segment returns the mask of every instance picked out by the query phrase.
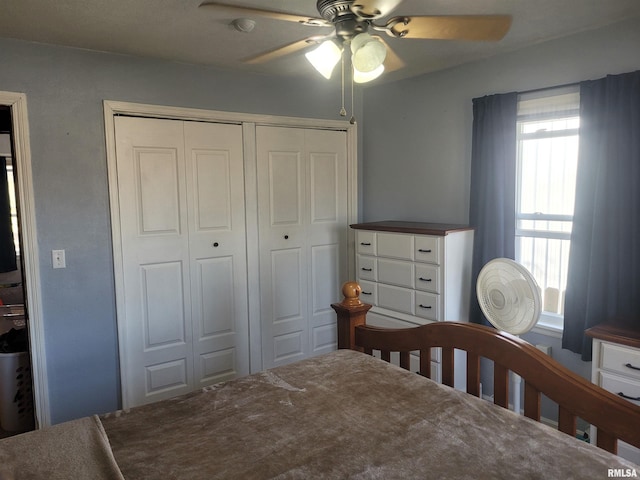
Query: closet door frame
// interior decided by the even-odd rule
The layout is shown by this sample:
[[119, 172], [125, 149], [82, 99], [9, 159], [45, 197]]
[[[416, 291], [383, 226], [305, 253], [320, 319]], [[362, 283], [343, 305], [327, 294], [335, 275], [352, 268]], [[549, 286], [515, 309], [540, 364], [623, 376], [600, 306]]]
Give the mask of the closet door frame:
[[[237, 124], [242, 126], [245, 186], [248, 287], [250, 293], [259, 291], [259, 262], [257, 194], [256, 125], [325, 129], [345, 131], [347, 139], [347, 196], [348, 224], [357, 223], [358, 219], [357, 125], [344, 121], [229, 112], [144, 104], [106, 100], [103, 103], [107, 160], [116, 301], [116, 318], [120, 345], [127, 345], [123, 340], [126, 333], [118, 318], [125, 318], [122, 253], [117, 176], [115, 126], [114, 117], [120, 115]], [[248, 308], [249, 316], [249, 331], [250, 371], [255, 372], [262, 370], [262, 360], [260, 308], [260, 295], [250, 295]], [[349, 227], [347, 243], [348, 278], [354, 278], [354, 248], [355, 234]], [[127, 399], [126, 385], [122, 383], [122, 399]], [[124, 350], [120, 349], [120, 357], [127, 355]], [[122, 368], [127, 362], [120, 362]]]

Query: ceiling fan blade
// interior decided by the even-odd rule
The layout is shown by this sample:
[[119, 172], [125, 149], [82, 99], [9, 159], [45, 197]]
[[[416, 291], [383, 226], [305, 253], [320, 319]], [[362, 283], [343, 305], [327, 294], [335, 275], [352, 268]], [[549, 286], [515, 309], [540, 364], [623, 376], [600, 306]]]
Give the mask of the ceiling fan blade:
[[253, 64], [260, 64], [294, 53], [316, 43], [315, 37], [311, 37], [305, 39], [296, 41], [286, 45], [277, 48], [243, 60], [244, 63]]
[[386, 73], [387, 72], [398, 70], [404, 67], [405, 63], [393, 50], [383, 38], [378, 37], [386, 47], [387, 51], [386, 57], [384, 63]]
[[276, 11], [266, 10], [255, 8], [238, 6], [214, 2], [202, 3], [199, 8], [222, 11], [241, 17], [246, 17], [257, 16], [274, 19], [292, 22], [312, 26], [327, 26], [332, 27], [333, 25], [322, 18], [310, 17], [292, 14]]
[[371, 20], [390, 14], [403, 0], [354, 0], [354, 2], [349, 8], [357, 15], [363, 18]]
[[395, 17], [388, 21], [386, 25], [389, 33], [393, 36], [405, 38], [456, 40], [475, 40], [496, 41], [502, 39], [509, 30], [511, 23], [511, 15], [471, 15], [469, 16], [427, 16]]

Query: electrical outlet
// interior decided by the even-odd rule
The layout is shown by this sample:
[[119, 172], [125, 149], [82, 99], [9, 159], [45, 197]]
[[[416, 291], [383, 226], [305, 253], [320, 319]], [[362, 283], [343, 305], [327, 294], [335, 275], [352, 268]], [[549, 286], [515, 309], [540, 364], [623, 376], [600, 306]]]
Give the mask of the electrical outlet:
[[52, 265], [54, 269], [65, 268], [66, 268], [65, 250], [52, 250]]
[[551, 346], [538, 344], [536, 345], [535, 345], [537, 349], [550, 356], [551, 354]]

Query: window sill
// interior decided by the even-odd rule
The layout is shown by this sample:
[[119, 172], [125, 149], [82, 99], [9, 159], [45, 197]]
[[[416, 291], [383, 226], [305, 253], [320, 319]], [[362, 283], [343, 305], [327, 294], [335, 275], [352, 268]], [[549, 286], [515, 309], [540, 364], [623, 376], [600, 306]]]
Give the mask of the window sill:
[[543, 313], [536, 325], [532, 329], [531, 331], [539, 334], [561, 339], [563, 331], [563, 316]]

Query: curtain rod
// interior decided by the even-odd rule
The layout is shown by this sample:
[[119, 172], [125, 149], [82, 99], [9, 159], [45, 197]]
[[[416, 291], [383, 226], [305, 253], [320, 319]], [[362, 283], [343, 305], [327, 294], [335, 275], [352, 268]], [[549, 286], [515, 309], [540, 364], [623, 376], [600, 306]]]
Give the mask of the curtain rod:
[[573, 83], [569, 83], [553, 86], [545, 87], [517, 92], [519, 95], [523, 94], [527, 94], [534, 93], [563, 88], [578, 86], [580, 85], [580, 82], [571, 82]]

